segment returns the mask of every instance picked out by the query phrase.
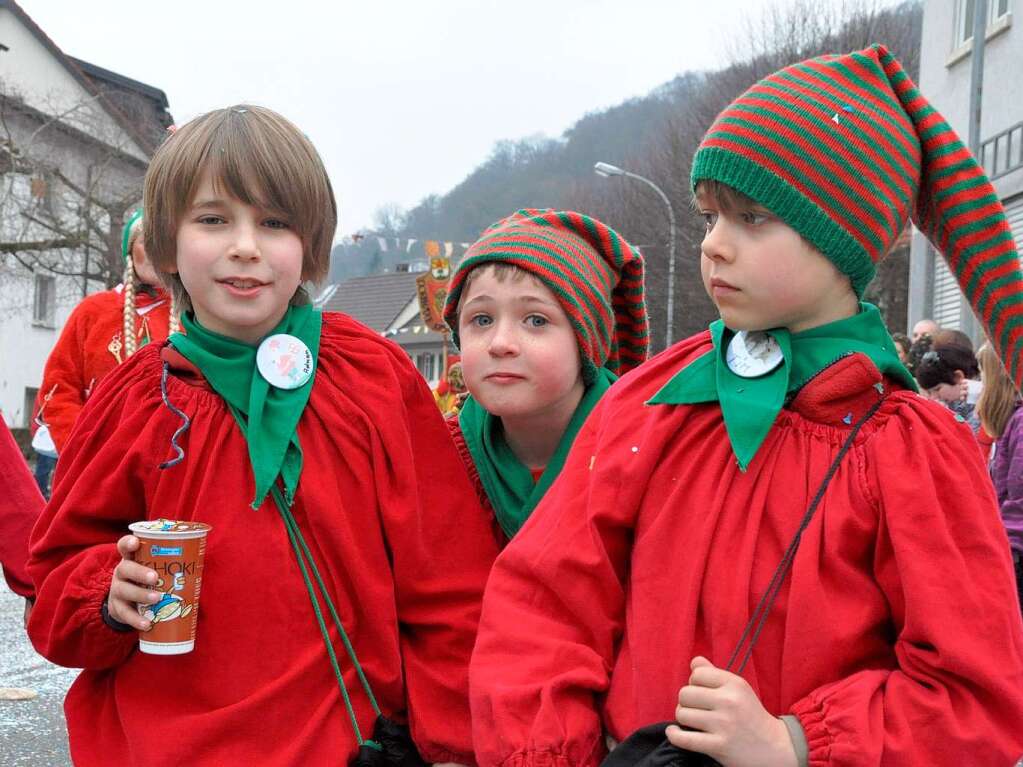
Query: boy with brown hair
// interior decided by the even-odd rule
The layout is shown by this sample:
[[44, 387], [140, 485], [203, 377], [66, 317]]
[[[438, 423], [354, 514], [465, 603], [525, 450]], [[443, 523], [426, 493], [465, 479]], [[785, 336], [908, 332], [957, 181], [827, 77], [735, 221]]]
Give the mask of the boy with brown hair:
[[1018, 384], [1023, 333], [1018, 256], [1001, 206], [982, 170], [884, 47], [797, 63], [758, 82], [720, 114], [695, 154], [691, 182], [706, 226], [701, 259], [702, 277], [722, 319], [649, 361], [608, 393], [583, 426], [559, 480], [528, 524], [499, 557], [488, 584], [470, 675], [476, 754], [484, 767], [593, 767], [606, 755], [605, 736], [631, 748], [611, 755], [623, 765], [668, 736], [649, 763], [669, 764], [672, 746], [710, 757], [726, 767], [1011, 764], [1023, 754], [1023, 633], [1006, 539], [989, 480], [968, 428], [945, 409], [918, 396], [875, 307], [859, 302], [878, 262], [911, 218], [947, 257]]
[[502, 544], [517, 533], [559, 474], [573, 442], [586, 417], [619, 376], [646, 360], [648, 341], [641, 254], [612, 229], [600, 221], [575, 211], [524, 209], [490, 226], [468, 250], [451, 279], [444, 316], [461, 351], [462, 369], [469, 395], [457, 417], [448, 419], [457, 446], [485, 506], [493, 511]]
[[[313, 311], [300, 284], [324, 278], [337, 216], [333, 192], [316, 150], [297, 128], [272, 111], [245, 104], [204, 114], [170, 136], [153, 157], [145, 182], [146, 250], [187, 312], [181, 319], [188, 333], [143, 348], [93, 394], [65, 451], [52, 501], [35, 530], [30, 565], [39, 596], [28, 630], [37, 649], [54, 663], [84, 668], [65, 703], [73, 761], [78, 765], [234, 764], [315, 765], [388, 757], [387, 736], [402, 734], [386, 720], [406, 721], [423, 760], [472, 763], [466, 676], [483, 586], [495, 551], [485, 521], [427, 387], [402, 350], [346, 316]], [[150, 628], [144, 608], [159, 601], [156, 572], [132, 560], [140, 541], [125, 533], [129, 522], [157, 518], [210, 523], [195, 650], [165, 658], [137, 652], [138, 632]]]

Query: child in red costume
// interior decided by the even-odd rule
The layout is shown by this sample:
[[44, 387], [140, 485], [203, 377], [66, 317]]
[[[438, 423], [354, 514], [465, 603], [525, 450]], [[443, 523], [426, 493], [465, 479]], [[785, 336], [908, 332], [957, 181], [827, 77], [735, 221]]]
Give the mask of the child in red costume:
[[[947, 410], [917, 395], [875, 307], [858, 302], [874, 268], [911, 217], [949, 259], [1018, 385], [1022, 371], [1023, 314], [1017, 301], [1023, 286], [1011, 233], [994, 190], [971, 155], [883, 47], [802, 62], [757, 83], [718, 117], [693, 158], [692, 185], [707, 228], [701, 259], [704, 282], [721, 315], [710, 331], [681, 342], [630, 374], [599, 403], [580, 433], [559, 480], [499, 558], [489, 580], [470, 677], [477, 755], [482, 765], [593, 767], [606, 755], [605, 736], [618, 743], [643, 727], [674, 719], [657, 737], [730, 767], [1011, 765], [1023, 754], [1023, 636], [1008, 547], [989, 480], [968, 427]], [[796, 554], [741, 676], [729, 660], [792, 541]], [[795, 534], [825, 474], [852, 438], [799, 544]]]
[[648, 331], [644, 300], [643, 256], [612, 229], [597, 220], [572, 211], [522, 210], [493, 225], [470, 247], [451, 279], [444, 315], [462, 355], [462, 370], [470, 394], [457, 417], [447, 419], [452, 435], [485, 505], [492, 509], [502, 544], [516, 534], [560, 472], [570, 447], [590, 411], [620, 375], [642, 363], [647, 357]]
[[125, 274], [122, 284], [113, 289], [87, 296], [75, 307], [47, 360], [37, 402], [37, 418], [47, 429], [58, 454], [62, 452], [74, 424], [86, 401], [98, 382], [117, 366], [150, 341], [163, 341], [177, 328], [172, 301], [162, 288], [144, 247], [142, 234], [143, 226], [142, 210], [136, 210], [125, 225], [122, 238], [122, 254], [125, 264]]
[[[40, 593], [28, 630], [38, 651], [56, 663], [85, 668], [65, 700], [71, 751], [77, 765], [225, 764], [310, 765], [345, 764], [356, 752], [376, 754], [375, 717], [405, 720], [424, 760], [472, 763], [466, 670], [475, 635], [482, 589], [496, 549], [429, 390], [400, 348], [346, 316], [314, 312], [300, 284], [325, 277], [337, 217], [334, 199], [323, 165], [307, 137], [279, 115], [258, 107], [240, 106], [208, 113], [178, 130], [156, 151], [145, 180], [146, 248], [181, 304], [186, 334], [143, 348], [93, 394], [65, 451], [52, 500], [35, 532], [30, 570]], [[147, 518], [197, 519], [210, 524], [195, 650], [183, 656], [154, 656], [137, 652], [138, 633], [150, 625], [135, 607], [157, 602], [156, 572], [130, 560], [139, 540], [123, 534], [129, 521]], [[297, 527], [324, 582], [325, 594], [310, 593], [298, 567]], [[333, 604], [340, 621], [320, 606], [340, 670], [333, 669], [309, 597]], [[346, 655], [341, 631], [349, 637], [359, 664]]]

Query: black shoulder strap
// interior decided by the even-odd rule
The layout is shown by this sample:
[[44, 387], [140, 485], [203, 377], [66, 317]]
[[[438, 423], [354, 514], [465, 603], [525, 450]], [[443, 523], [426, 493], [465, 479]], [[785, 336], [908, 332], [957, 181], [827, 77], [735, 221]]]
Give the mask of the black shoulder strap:
[[[883, 395], [854, 425], [837, 455], [830, 466], [772, 577], [767, 589], [754, 610], [736, 647], [726, 665], [726, 669], [740, 675], [750, 659], [753, 648], [765, 623], [772, 606], [779, 593], [786, 574], [791, 567], [803, 533], [809, 525], [816, 510], [825, 493], [828, 486], [864, 423], [877, 412], [884, 400]], [[741, 660], [736, 668], [734, 666], [741, 653]]]

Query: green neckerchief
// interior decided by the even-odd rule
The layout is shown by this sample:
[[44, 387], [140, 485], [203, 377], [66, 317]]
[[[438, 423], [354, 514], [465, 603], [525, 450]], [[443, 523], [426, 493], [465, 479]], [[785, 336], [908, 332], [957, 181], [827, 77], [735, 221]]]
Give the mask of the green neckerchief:
[[459, 424], [485, 491], [494, 509], [498, 522], [509, 538], [515, 535], [561, 471], [570, 448], [589, 413], [616, 379], [616, 375], [606, 368], [600, 368], [593, 383], [586, 389], [556, 449], [539, 480], [535, 484], [531, 471], [514, 454], [501, 433], [499, 419], [492, 416], [471, 396], [466, 399], [459, 416]]
[[255, 495], [251, 508], [258, 509], [278, 476], [283, 478], [287, 505], [292, 504], [302, 470], [302, 454], [296, 430], [299, 419], [307, 403], [315, 377], [323, 315], [310, 305], [289, 308], [283, 319], [268, 335], [283, 333], [298, 337], [309, 348], [313, 358], [313, 376], [299, 388], [288, 390], [272, 387], [258, 372], [256, 366], [257, 347], [207, 330], [189, 313], [180, 318], [187, 335], [176, 333], [170, 336], [170, 343], [201, 371], [214, 390], [248, 420], [244, 433], [255, 478]]
[[689, 404], [719, 401], [729, 440], [741, 470], [745, 471], [763, 442], [787, 399], [823, 370], [842, 358], [857, 353], [865, 354], [882, 373], [895, 379], [908, 388], [917, 391], [914, 379], [898, 359], [894, 344], [875, 305], [861, 303], [859, 313], [854, 316], [794, 334], [783, 328], [766, 331], [778, 341], [783, 354], [783, 363], [759, 378], [744, 378], [732, 372], [726, 361], [726, 350], [735, 333], [718, 320], [709, 326], [714, 348], [685, 367], [649, 400], [648, 404]]

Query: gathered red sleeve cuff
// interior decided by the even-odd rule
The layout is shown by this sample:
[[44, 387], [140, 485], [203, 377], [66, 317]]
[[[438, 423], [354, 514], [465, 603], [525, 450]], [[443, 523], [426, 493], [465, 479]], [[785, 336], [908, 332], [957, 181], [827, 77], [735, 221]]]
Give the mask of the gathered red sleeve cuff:
[[36, 605], [30, 616], [29, 634], [38, 652], [56, 664], [69, 667], [98, 669], [114, 667], [122, 663], [136, 648], [138, 641], [137, 632], [117, 632], [104, 622], [101, 609], [109, 591], [113, 570], [121, 559], [114, 544], [93, 547], [62, 564], [41, 585]]
[[915, 398], [869, 442], [868, 488], [879, 511], [879, 533], [873, 557], [874, 575], [890, 606], [897, 665], [878, 659], [878, 667], [859, 670], [811, 692], [792, 707], [807, 736], [810, 767], [836, 766], [1014, 764], [1023, 752], [1023, 624], [1016, 602], [1009, 550], [990, 482], [969, 428], [932, 403]]

